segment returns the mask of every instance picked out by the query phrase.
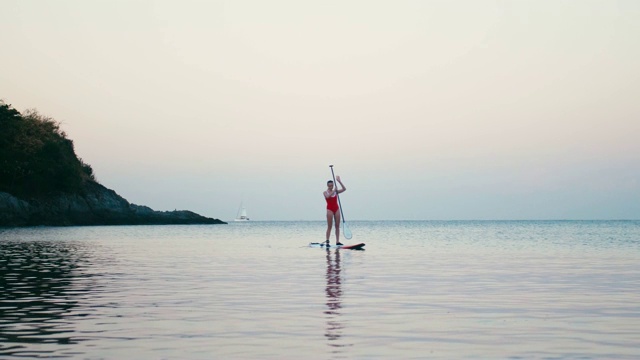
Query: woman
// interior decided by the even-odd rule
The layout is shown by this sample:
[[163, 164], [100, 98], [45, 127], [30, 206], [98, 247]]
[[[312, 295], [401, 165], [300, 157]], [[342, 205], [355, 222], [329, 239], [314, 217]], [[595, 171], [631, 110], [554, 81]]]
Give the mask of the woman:
[[330, 246], [330, 237], [333, 223], [335, 223], [336, 246], [344, 245], [339, 241], [340, 227], [340, 214], [338, 198], [338, 194], [347, 191], [339, 176], [335, 178], [342, 188], [338, 190], [335, 188], [333, 180], [327, 181], [327, 190], [323, 192], [327, 204], [326, 211], [327, 222], [326, 239], [326, 246]]

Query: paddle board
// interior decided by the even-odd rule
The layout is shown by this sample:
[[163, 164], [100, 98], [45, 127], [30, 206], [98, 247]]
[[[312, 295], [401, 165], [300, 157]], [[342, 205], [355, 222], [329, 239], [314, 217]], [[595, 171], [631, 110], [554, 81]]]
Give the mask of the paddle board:
[[[365, 243], [357, 243], [359, 244], [337, 246], [332, 244], [329, 248], [333, 249], [334, 248], [341, 249], [360, 250], [364, 250]], [[309, 245], [312, 247], [317, 247], [326, 248], [326, 247], [325, 243], [319, 243], [315, 242], [317, 243], [310, 243]]]

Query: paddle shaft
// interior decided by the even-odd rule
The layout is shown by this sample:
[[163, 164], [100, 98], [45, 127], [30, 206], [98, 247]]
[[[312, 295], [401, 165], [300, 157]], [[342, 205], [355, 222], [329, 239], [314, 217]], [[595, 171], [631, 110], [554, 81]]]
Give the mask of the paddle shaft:
[[331, 170], [333, 179], [334, 181], [334, 185], [336, 188], [336, 194], [338, 201], [342, 219], [342, 221], [344, 224], [346, 220], [345, 220], [339, 196], [337, 187], [338, 185], [335, 179], [335, 177], [333, 169], [333, 165], [330, 165]]

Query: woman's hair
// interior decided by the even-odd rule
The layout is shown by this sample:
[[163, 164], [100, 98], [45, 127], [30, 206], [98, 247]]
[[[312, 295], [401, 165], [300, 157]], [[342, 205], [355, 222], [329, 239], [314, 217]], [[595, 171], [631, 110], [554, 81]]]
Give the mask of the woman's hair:
[[327, 182], [327, 186], [329, 183], [333, 183], [333, 180], [328, 180]]

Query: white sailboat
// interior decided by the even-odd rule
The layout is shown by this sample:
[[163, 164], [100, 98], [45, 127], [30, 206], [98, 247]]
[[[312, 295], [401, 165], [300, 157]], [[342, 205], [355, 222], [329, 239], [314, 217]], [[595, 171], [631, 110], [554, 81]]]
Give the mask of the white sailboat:
[[242, 202], [241, 202], [237, 215], [237, 216], [234, 220], [234, 221], [241, 222], [248, 221], [250, 220], [247, 214], [246, 208], [243, 206]]

